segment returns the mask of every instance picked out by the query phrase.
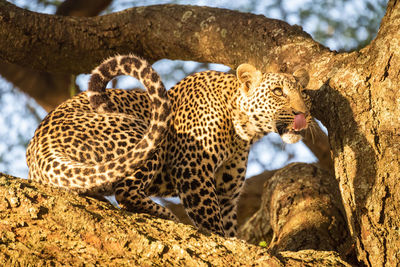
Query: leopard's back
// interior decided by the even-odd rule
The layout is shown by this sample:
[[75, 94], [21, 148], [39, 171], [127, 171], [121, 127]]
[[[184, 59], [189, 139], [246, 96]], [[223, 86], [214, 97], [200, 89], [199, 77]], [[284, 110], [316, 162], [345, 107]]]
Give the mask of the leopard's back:
[[[27, 149], [27, 161], [29, 169], [29, 178], [54, 185], [87, 193], [107, 192], [111, 191], [114, 184], [139, 168], [157, 152], [171, 119], [170, 106], [166, 90], [159, 76], [146, 61], [134, 55], [116, 56], [105, 61], [94, 70], [90, 79], [88, 91], [66, 101], [46, 116], [36, 131]], [[135, 90], [127, 92], [119, 90], [106, 90], [106, 85], [110, 80], [119, 75], [130, 75], [138, 79], [145, 85], [147, 91]]]
[[151, 110], [150, 101], [145, 91], [139, 89], [129, 90], [112, 89], [107, 91], [111, 101], [118, 107], [118, 111], [111, 113], [98, 113], [89, 103], [86, 91], [68, 100], [47, 115], [36, 131], [34, 137], [30, 142], [27, 151], [27, 160], [29, 167], [29, 178], [35, 180], [63, 187], [69, 187], [74, 176], [80, 175], [87, 176], [91, 173], [85, 173], [78, 168], [69, 170], [70, 179], [60, 179], [60, 175], [67, 170], [65, 163], [57, 163], [56, 156], [62, 153], [70, 162], [81, 163], [87, 166], [94, 166], [110, 162], [117, 158], [129, 153], [142, 138], [149, 126]]

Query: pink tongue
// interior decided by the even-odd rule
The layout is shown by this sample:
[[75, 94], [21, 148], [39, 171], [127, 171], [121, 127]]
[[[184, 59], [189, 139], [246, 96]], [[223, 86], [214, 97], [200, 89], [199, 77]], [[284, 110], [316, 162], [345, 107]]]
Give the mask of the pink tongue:
[[293, 128], [295, 131], [299, 131], [305, 128], [306, 128], [307, 124], [305, 117], [303, 113], [301, 113], [296, 115], [295, 115], [294, 119]]

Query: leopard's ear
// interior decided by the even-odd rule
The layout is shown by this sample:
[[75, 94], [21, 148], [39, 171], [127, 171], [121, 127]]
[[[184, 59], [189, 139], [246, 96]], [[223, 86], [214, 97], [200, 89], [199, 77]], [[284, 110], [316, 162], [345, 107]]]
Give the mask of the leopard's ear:
[[256, 87], [260, 83], [262, 74], [254, 66], [250, 64], [245, 63], [240, 65], [237, 69], [237, 77], [242, 86], [241, 87], [246, 94], [252, 87]]
[[295, 71], [294, 71], [293, 75], [297, 82], [304, 88], [308, 85], [310, 77], [309, 76], [308, 72], [304, 68], [300, 68]]

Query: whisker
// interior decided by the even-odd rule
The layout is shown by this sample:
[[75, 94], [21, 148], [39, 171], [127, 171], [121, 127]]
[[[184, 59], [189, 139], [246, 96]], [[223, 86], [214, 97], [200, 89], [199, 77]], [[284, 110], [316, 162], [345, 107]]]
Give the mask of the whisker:
[[311, 135], [312, 143], [315, 144], [315, 133], [314, 135], [315, 127], [315, 122], [313, 119], [310, 124], [309, 131], [309, 132]]
[[313, 138], [314, 138], [313, 142], [319, 139], [326, 135], [325, 134], [318, 124], [315, 120], [316, 119], [312, 119], [312, 121], [310, 123], [310, 130], [312, 130]]

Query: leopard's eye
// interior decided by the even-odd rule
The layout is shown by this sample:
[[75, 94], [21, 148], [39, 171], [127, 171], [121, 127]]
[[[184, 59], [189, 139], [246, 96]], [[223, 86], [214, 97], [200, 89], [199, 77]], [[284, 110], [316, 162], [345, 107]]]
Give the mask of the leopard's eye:
[[277, 96], [283, 96], [283, 91], [281, 87], [276, 87], [271, 91]]

